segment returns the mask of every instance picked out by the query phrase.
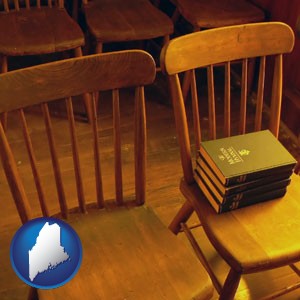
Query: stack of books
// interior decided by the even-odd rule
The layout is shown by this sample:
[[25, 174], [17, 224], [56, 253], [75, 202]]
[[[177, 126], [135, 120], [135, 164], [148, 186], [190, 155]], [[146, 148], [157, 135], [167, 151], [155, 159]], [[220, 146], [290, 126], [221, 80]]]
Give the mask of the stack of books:
[[296, 160], [273, 135], [269, 130], [266, 130], [257, 132], [203, 142], [201, 145], [196, 163], [195, 176], [195, 180], [205, 196], [217, 213], [225, 212], [264, 201], [279, 198], [285, 194], [290, 181], [290, 177], [296, 164]]

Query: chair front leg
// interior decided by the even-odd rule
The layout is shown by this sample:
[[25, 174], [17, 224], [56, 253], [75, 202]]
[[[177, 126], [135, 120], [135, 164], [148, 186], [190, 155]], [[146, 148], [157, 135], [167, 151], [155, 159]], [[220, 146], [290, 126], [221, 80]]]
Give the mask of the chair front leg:
[[236, 272], [235, 270], [231, 268], [223, 286], [223, 288], [221, 292], [219, 300], [229, 300], [234, 299], [235, 294], [239, 284], [241, 278], [241, 274]]
[[185, 201], [185, 202], [177, 213], [176, 215], [170, 224], [168, 228], [175, 234], [177, 235], [181, 229], [181, 225], [179, 224], [187, 222], [190, 217], [194, 211], [194, 209], [192, 205], [191, 205], [189, 201]]

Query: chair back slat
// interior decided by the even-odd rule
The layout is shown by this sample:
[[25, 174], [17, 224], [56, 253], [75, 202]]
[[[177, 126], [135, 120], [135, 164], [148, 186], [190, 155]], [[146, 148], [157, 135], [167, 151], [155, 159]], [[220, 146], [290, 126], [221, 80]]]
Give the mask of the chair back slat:
[[15, 11], [19, 11], [25, 8], [27, 9], [31, 9], [31, 7], [35, 7], [40, 8], [43, 6], [52, 7], [64, 8], [64, 1], [62, 0], [57, 0], [54, 2], [51, 0], [44, 1], [38, 0], [34, 3], [29, 0], [22, 1], [18, 0], [8, 1], [10, 0], [3, 0], [3, 8], [5, 12]]
[[91, 105], [93, 117], [91, 121], [93, 137], [93, 142], [94, 160], [95, 182], [96, 186], [97, 204], [99, 208], [103, 208], [104, 206], [104, 201], [103, 186], [101, 169], [100, 156], [100, 149], [98, 135], [98, 124], [96, 108], [96, 102], [97, 102], [95, 93], [93, 93], [92, 96], [92, 105]]
[[246, 131], [246, 123], [247, 103], [247, 86], [248, 76], [247, 78], [248, 70], [248, 61], [247, 59], [243, 59], [242, 66], [242, 73], [241, 92], [240, 111], [240, 119], [239, 132], [240, 134], [244, 134]]
[[266, 56], [262, 56], [260, 60], [259, 71], [258, 85], [257, 94], [256, 110], [255, 117], [255, 131], [257, 131], [261, 130], [262, 124], [263, 101], [264, 92], [265, 74]]
[[9, 5], [9, 1], [7, 0], [3, 0], [4, 11], [7, 12], [11, 11], [10, 10]]
[[[145, 102], [143, 86], [154, 81], [156, 69], [154, 59], [147, 53], [140, 50], [129, 50], [58, 61], [0, 74], [0, 112], [9, 112], [14, 119], [16, 110], [21, 118], [20, 128], [24, 135], [18, 133], [17, 128], [18, 122], [14, 123], [13, 129], [8, 128], [8, 132], [4, 131], [1, 124], [0, 139], [0, 153], [6, 175], [22, 222], [26, 222], [31, 216], [30, 204], [38, 199], [43, 216], [53, 215], [59, 211], [62, 217], [67, 218], [69, 212], [75, 205], [80, 212], [87, 212], [90, 202], [96, 202], [100, 208], [105, 206], [106, 200], [111, 200], [110, 185], [115, 179], [116, 191], [116, 202], [121, 205], [125, 200], [123, 184], [128, 183], [126, 187], [126, 200], [131, 199], [135, 191], [137, 205], [145, 202], [146, 180], [146, 127]], [[121, 142], [128, 144], [127, 135], [121, 138], [121, 100], [124, 96], [118, 90], [135, 86], [135, 117], [133, 121], [134, 151], [127, 153], [135, 158], [135, 164], [123, 166], [124, 170], [135, 173], [135, 183], [134, 176], [122, 180], [122, 152]], [[111, 137], [115, 137], [112, 145], [106, 143], [108, 136], [103, 137], [98, 130], [102, 121], [96, 112], [96, 94], [99, 90], [106, 97], [110, 94], [103, 91], [113, 91], [112, 107], [113, 115], [113, 125]], [[83, 93], [91, 93], [91, 123], [75, 123], [73, 107], [74, 103]], [[51, 112], [58, 104], [61, 111], [61, 103], [66, 107], [67, 117], [54, 116]], [[111, 153], [116, 163], [116, 176], [111, 175]], [[15, 145], [20, 149], [17, 160], [13, 156]], [[129, 88], [125, 97], [133, 96]], [[58, 202], [50, 198], [54, 196], [56, 191]], [[107, 100], [98, 105], [106, 107]], [[62, 99], [56, 103], [49, 103], [58, 99]], [[100, 165], [102, 154], [105, 159]], [[32, 177], [27, 171], [32, 170]], [[110, 124], [105, 130], [110, 130]], [[106, 191], [105, 184], [109, 186]]]
[[57, 1], [58, 3], [56, 5], [56, 1], [54, 4], [52, 0], [48, 0], [45, 2], [41, 2], [41, 0], [36, 0], [36, 2], [34, 3], [29, 0], [22, 1], [18, 0], [11, 0], [13, 1], [7, 0], [3, 0], [3, 8], [0, 10], [4, 10], [6, 12], [15, 11], [19, 11], [25, 8], [28, 9], [29, 9], [32, 7], [42, 8], [40, 7], [45, 6], [51, 7], [56, 6], [60, 8], [64, 8], [64, 4], [63, 0], [59, 0]]
[[193, 123], [194, 127], [195, 141], [196, 149], [199, 149], [201, 141], [201, 130], [200, 119], [199, 114], [200, 114], [198, 102], [198, 97], [196, 81], [195, 70], [192, 70], [192, 72], [191, 77], [192, 75], [191, 82], [191, 93], [193, 112]]
[[10, 189], [12, 195], [21, 220], [23, 224], [30, 220], [32, 214], [28, 199], [24, 189], [20, 175], [18, 171], [17, 165], [12, 152], [11, 148], [9, 144], [1, 122], [0, 123], [0, 153], [2, 161], [3, 168], [6, 174], [7, 179]]
[[84, 213], [86, 212], [86, 206], [84, 192], [82, 176], [79, 155], [78, 142], [76, 134], [75, 121], [73, 110], [72, 100], [69, 96], [65, 101], [66, 101], [66, 105], [69, 124], [70, 135], [71, 139], [72, 155], [73, 159], [74, 169], [76, 183], [76, 187], [78, 200], [78, 204], [81, 212]]
[[68, 214], [68, 209], [63, 185], [62, 176], [61, 170], [58, 158], [55, 140], [54, 138], [52, 125], [49, 111], [47, 103], [42, 103], [41, 106], [42, 111], [44, 118], [45, 126], [48, 140], [51, 157], [56, 186], [59, 202], [60, 207], [62, 215], [63, 218], [67, 218]]
[[16, 11], [19, 11], [20, 10], [19, 1], [20, 0], [14, 0], [14, 6]]
[[22, 128], [24, 139], [31, 167], [34, 180], [38, 196], [41, 209], [43, 216], [47, 217], [50, 216], [48, 206], [47, 206], [45, 194], [41, 180], [41, 177], [37, 167], [37, 162], [36, 157], [33, 146], [30, 136], [27, 123], [23, 109], [20, 109], [19, 112]]
[[225, 78], [224, 97], [224, 135], [225, 137], [229, 137], [231, 134], [231, 100], [230, 102], [231, 96], [231, 83], [230, 70], [231, 70], [230, 66], [230, 62], [226, 62], [225, 65]]
[[113, 90], [113, 124], [114, 122], [113, 131], [114, 140], [115, 162], [115, 185], [116, 197], [116, 201], [119, 205], [123, 203], [123, 190], [122, 169], [121, 144], [120, 114], [119, 97], [119, 90], [115, 89], [117, 90]]
[[[181, 161], [185, 180], [188, 184], [193, 182], [193, 163], [191, 157], [190, 137], [194, 137], [195, 141], [196, 153], [199, 148], [198, 134], [201, 118], [198, 124], [198, 128], [194, 128], [194, 134], [188, 132], [189, 119], [186, 115], [186, 110], [183, 99], [184, 86], [179, 83], [178, 74], [184, 72], [189, 75], [192, 69], [207, 68], [208, 94], [207, 100], [208, 114], [208, 139], [214, 139], [222, 135], [222, 128], [225, 137], [234, 134], [243, 134], [249, 131], [259, 130], [268, 126], [262, 119], [266, 57], [270, 56], [275, 57], [275, 66], [273, 72], [273, 81], [270, 114], [265, 114], [265, 119], [269, 119], [269, 129], [277, 138], [279, 129], [282, 92], [282, 54], [291, 52], [294, 45], [294, 34], [290, 27], [286, 24], [278, 22], [261, 23], [238, 25], [201, 31], [173, 39], [163, 49], [161, 53], [161, 66], [163, 71], [168, 74], [170, 81], [173, 106], [178, 140], [180, 147]], [[247, 101], [248, 92], [248, 61], [261, 57], [257, 94], [256, 114], [252, 121], [252, 115], [247, 113], [247, 108], [253, 104]], [[220, 111], [219, 103], [215, 99], [214, 77], [213, 68], [217, 78], [223, 74], [220, 70], [224, 71], [224, 124], [219, 127], [219, 118], [216, 118], [216, 111]], [[195, 120], [195, 114], [199, 114], [199, 108], [205, 107], [205, 100], [201, 100], [201, 105], [193, 102], [197, 101], [196, 82], [191, 82], [193, 119]], [[233, 86], [230, 76], [239, 74], [240, 66], [242, 61], [242, 68], [241, 77], [236, 76]], [[204, 140], [205, 123], [203, 119], [201, 136]], [[232, 117], [232, 111], [239, 107], [239, 112]], [[238, 88], [241, 93], [238, 100]]]
[[144, 87], [137, 87], [135, 90], [135, 138], [134, 145], [135, 167], [135, 186], [136, 200], [137, 204], [141, 205], [145, 202], [146, 190], [146, 113], [145, 106]]
[[216, 139], [216, 119], [215, 100], [214, 80], [213, 65], [209, 65], [207, 68], [208, 82], [208, 109], [209, 129], [209, 135], [210, 139]]
[[271, 106], [271, 112], [270, 123], [269, 127], [273, 134], [274, 134], [277, 138], [279, 133], [280, 117], [281, 112], [282, 94], [282, 58], [283, 60], [282, 54], [280, 54], [275, 57], [275, 61], [273, 79], [272, 87]]

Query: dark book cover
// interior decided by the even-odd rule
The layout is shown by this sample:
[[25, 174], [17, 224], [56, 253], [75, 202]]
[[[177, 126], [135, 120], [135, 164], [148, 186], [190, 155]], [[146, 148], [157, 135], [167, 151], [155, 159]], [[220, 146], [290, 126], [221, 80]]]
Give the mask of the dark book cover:
[[[202, 156], [224, 186], [228, 186], [239, 183], [246, 182], [265, 176], [271, 175], [275, 172], [292, 170], [296, 166], [296, 161], [290, 153], [285, 148], [274, 136], [269, 130], [265, 130], [256, 132], [219, 139], [202, 142], [199, 151]], [[198, 158], [199, 164], [201, 164], [200, 158]]]
[[217, 213], [222, 213], [231, 211], [240, 208], [271, 200], [283, 197], [285, 194], [287, 189], [286, 187], [278, 189], [263, 193], [261, 193], [246, 200], [229, 201], [223, 204], [218, 201], [210, 191], [209, 189], [201, 178], [195, 175], [195, 180], [206, 198]]
[[291, 180], [290, 178], [286, 178], [282, 180], [269, 183], [253, 188], [247, 189], [241, 192], [234, 193], [229, 195], [221, 195], [218, 190], [210, 179], [206, 175], [203, 171], [201, 176], [196, 169], [195, 176], [196, 183], [198, 178], [202, 179], [206, 186], [214, 197], [219, 203], [223, 205], [223, 204], [230, 203], [238, 201], [247, 201], [256, 196], [262, 193], [266, 193], [275, 190], [287, 187], [290, 184]]
[[206, 177], [212, 183], [217, 190], [221, 197], [225, 197], [233, 194], [240, 193], [247, 190], [252, 189], [271, 184], [276, 182], [286, 180], [284, 179], [289, 179], [293, 172], [290, 168], [287, 172], [282, 172], [281, 169], [276, 172], [274, 172], [270, 175], [266, 176], [246, 182], [234, 184], [227, 187], [223, 185], [220, 181], [216, 176], [212, 170], [206, 163], [204, 159], [200, 159], [197, 163], [195, 169], [199, 176], [203, 178], [207, 182]]

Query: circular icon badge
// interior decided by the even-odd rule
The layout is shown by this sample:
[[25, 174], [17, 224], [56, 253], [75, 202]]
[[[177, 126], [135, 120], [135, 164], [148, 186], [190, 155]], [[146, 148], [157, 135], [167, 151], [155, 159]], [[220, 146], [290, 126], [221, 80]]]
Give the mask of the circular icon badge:
[[82, 247], [81, 242], [77, 234], [71, 226], [60, 219], [43, 217], [31, 220], [23, 225], [15, 234], [11, 243], [10, 252], [11, 262], [14, 270], [21, 280], [31, 286], [42, 289], [49, 289], [58, 287], [63, 285], [73, 278], [79, 269], [82, 259]]

